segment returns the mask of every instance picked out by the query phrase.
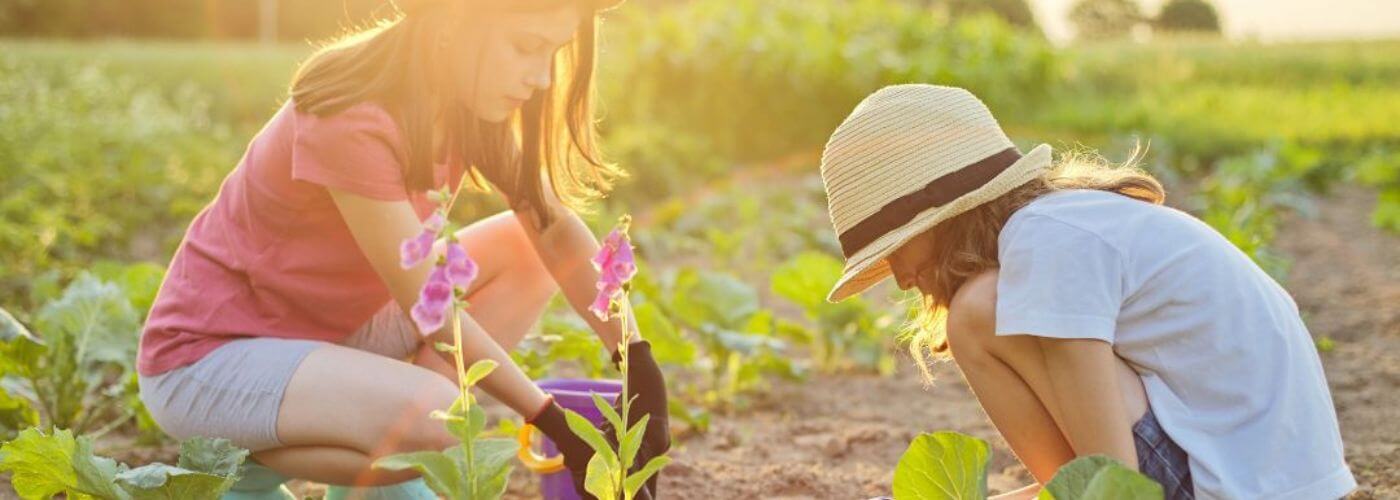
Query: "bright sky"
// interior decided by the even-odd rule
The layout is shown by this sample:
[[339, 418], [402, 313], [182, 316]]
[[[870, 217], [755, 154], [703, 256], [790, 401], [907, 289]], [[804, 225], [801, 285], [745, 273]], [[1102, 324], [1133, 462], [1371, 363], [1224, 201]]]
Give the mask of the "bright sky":
[[[1373, 38], [1400, 38], [1400, 0], [1210, 0], [1220, 12], [1225, 33], [1232, 39], [1255, 38], [1266, 41]], [[1065, 40], [1072, 37], [1072, 29], [1066, 19], [1066, 13], [1077, 0], [1030, 0], [1038, 19], [1048, 35], [1054, 40]], [[1146, 14], [1155, 15], [1165, 0], [1139, 0]]]

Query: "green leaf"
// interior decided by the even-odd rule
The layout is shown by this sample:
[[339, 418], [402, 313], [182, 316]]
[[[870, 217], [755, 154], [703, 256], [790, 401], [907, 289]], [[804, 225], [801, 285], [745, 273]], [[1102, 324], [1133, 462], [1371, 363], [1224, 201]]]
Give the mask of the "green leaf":
[[671, 303], [678, 317], [695, 328], [709, 323], [724, 328], [740, 328], [747, 319], [758, 311], [759, 305], [757, 292], [745, 282], [731, 275], [711, 272], [701, 273], [692, 268], [687, 268], [678, 273], [675, 288], [672, 292]]
[[515, 457], [519, 447], [517, 440], [507, 438], [487, 438], [474, 441], [475, 460], [479, 467], [492, 470], [501, 467], [509, 466]]
[[648, 302], [633, 305], [633, 309], [638, 329], [651, 344], [654, 357], [658, 363], [676, 365], [688, 365], [695, 362], [697, 353], [695, 345], [684, 338], [674, 324], [666, 317], [656, 304]]
[[0, 341], [8, 342], [18, 337], [22, 337], [30, 339], [35, 339], [29, 330], [4, 308], [0, 308]]
[[499, 498], [504, 493], [509, 475], [513, 468], [511, 464], [518, 449], [518, 443], [512, 439], [493, 438], [476, 440], [473, 444], [475, 459], [475, 469], [467, 472], [476, 477], [476, 483], [477, 487], [472, 498]]
[[464, 385], [471, 387], [473, 386], [496, 369], [498, 365], [496, 361], [488, 359], [483, 359], [472, 364], [466, 371]]
[[[458, 479], [463, 476], [452, 459], [444, 452], [423, 451], [391, 455], [380, 458], [373, 463], [373, 468], [388, 470], [415, 470], [421, 474], [430, 489], [450, 499], [466, 498], [464, 486]], [[457, 451], [460, 455], [460, 447], [452, 447], [447, 452]]]
[[618, 475], [617, 463], [606, 460], [602, 454], [598, 453], [593, 456], [587, 465], [584, 485], [585, 491], [600, 499], [618, 499], [618, 490], [616, 482]]
[[25, 336], [16, 336], [7, 341], [0, 344], [0, 376], [11, 375], [28, 379], [32, 379], [42, 374], [47, 375], [46, 371], [42, 370], [40, 366], [49, 350], [47, 346], [39, 339]]
[[134, 500], [218, 500], [223, 493], [227, 491], [232, 482], [225, 477], [186, 469], [159, 463], [156, 463], [121, 472], [116, 475], [116, 483]]
[[78, 482], [72, 463], [76, 442], [71, 431], [60, 429], [46, 435], [34, 427], [21, 432], [16, 439], [0, 446], [0, 471], [12, 472], [11, 484], [22, 499], [34, 499], [49, 498], [57, 494], [74, 489]]
[[239, 479], [238, 474], [239, 467], [249, 454], [248, 450], [235, 446], [228, 439], [218, 438], [196, 437], [182, 441], [180, 455], [177, 463], [180, 468], [226, 478], [221, 486], [221, 490], [227, 490]]
[[895, 472], [893, 484], [894, 496], [901, 499], [949, 499], [962, 500], [969, 499], [982, 500], [986, 498], [986, 470], [989, 459], [989, 447], [985, 441], [953, 432], [940, 432], [932, 434], [922, 434], [914, 439], [901, 458]]
[[31, 407], [29, 401], [23, 398], [13, 396], [7, 391], [0, 389], [0, 440], [7, 440], [13, 437], [19, 430], [35, 426], [39, 423], [37, 411]]
[[1077, 458], [1061, 467], [1046, 485], [1043, 491], [1056, 498], [1064, 500], [1080, 498], [1091, 481], [1101, 470], [1117, 463], [1111, 458], [1104, 455], [1091, 455]]
[[109, 458], [93, 455], [91, 439], [85, 436], [78, 438], [72, 460], [72, 464], [76, 477], [76, 491], [95, 497], [105, 499], [125, 500], [131, 497], [126, 492], [117, 486], [116, 481], [117, 475], [128, 470], [127, 466]]
[[641, 417], [626, 434], [620, 441], [621, 464], [623, 468], [630, 470], [642, 442], [642, 434], [645, 430], [651, 416], [648, 414]]
[[771, 287], [774, 293], [800, 306], [811, 315], [816, 315], [824, 308], [829, 306], [825, 299], [831, 287], [841, 276], [843, 267], [840, 261], [826, 254], [813, 251], [807, 251], [782, 264], [772, 275]]
[[617, 432], [617, 438], [621, 439], [624, 429], [621, 417], [613, 407], [600, 395], [597, 392], [591, 393], [592, 400], [595, 406]]
[[[1078, 500], [1159, 500], [1164, 498], [1164, 492], [1162, 486], [1147, 476], [1127, 468], [1115, 462], [1097, 473]], [[1075, 497], [1063, 497], [1067, 500], [1075, 500]]]
[[149, 310], [160, 287], [165, 273], [165, 268], [154, 263], [144, 262], [133, 264], [126, 264], [110, 261], [102, 261], [91, 267], [92, 273], [101, 280], [116, 284], [121, 287], [132, 307], [139, 314], [143, 314]]
[[639, 470], [627, 476], [624, 482], [624, 488], [629, 498], [634, 497], [639, 489], [654, 475], [671, 462], [670, 457], [663, 455], [653, 458]]
[[615, 452], [599, 430], [586, 418], [574, 411], [566, 409], [565, 414], [567, 423], [572, 432], [578, 436], [595, 450], [595, 457], [603, 457], [611, 465], [617, 463], [618, 458]]
[[84, 365], [93, 361], [112, 362], [131, 369], [139, 336], [138, 317], [121, 288], [114, 284], [101, 281], [90, 274], [83, 273], [67, 287], [60, 298], [45, 305], [37, 314], [36, 327], [43, 335], [47, 343], [52, 344], [55, 337], [66, 337], [75, 351], [77, 362]]

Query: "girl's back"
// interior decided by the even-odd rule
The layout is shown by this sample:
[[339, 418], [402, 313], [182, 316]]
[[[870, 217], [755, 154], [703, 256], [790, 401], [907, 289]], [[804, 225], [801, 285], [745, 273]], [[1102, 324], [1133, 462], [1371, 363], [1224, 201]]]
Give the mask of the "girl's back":
[[1014, 213], [1000, 234], [996, 334], [1034, 333], [1039, 336], [1104, 340], [1141, 375], [1150, 405], [1167, 433], [1187, 452], [1197, 492], [1207, 498], [1338, 498], [1356, 486], [1345, 464], [1337, 421], [1319, 358], [1291, 297], [1268, 275], [1214, 229], [1181, 211], [1102, 191], [1072, 190], [1048, 194]]

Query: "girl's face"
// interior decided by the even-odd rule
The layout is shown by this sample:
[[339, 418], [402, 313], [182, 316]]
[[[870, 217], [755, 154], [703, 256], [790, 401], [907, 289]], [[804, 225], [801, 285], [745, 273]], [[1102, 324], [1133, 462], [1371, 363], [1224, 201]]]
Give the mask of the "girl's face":
[[574, 2], [561, 2], [561, 6], [546, 9], [492, 12], [484, 26], [475, 26], [465, 31], [480, 33], [455, 42], [466, 45], [455, 79], [464, 104], [481, 120], [498, 123], [506, 120], [537, 92], [551, 87], [551, 70], [556, 52], [573, 39], [581, 14]]
[[893, 275], [899, 288], [906, 291], [920, 286], [919, 280], [923, 270], [923, 266], [929, 262], [933, 249], [932, 231], [926, 231], [911, 239], [887, 257]]

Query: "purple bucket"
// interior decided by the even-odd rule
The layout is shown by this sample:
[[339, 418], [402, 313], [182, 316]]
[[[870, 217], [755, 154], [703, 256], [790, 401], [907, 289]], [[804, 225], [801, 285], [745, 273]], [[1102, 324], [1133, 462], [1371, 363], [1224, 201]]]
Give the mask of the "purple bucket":
[[[611, 403], [615, 403], [622, 389], [621, 381], [611, 380], [564, 379], [547, 379], [538, 382], [539, 387], [553, 396], [558, 405], [565, 409], [575, 411], [599, 427], [605, 422], [605, 418], [594, 403], [591, 394], [596, 392]], [[580, 500], [573, 487], [571, 473], [567, 470], [541, 476], [541, 494], [545, 500]], [[559, 453], [553, 442], [545, 438], [542, 445], [545, 456], [554, 456]]]

